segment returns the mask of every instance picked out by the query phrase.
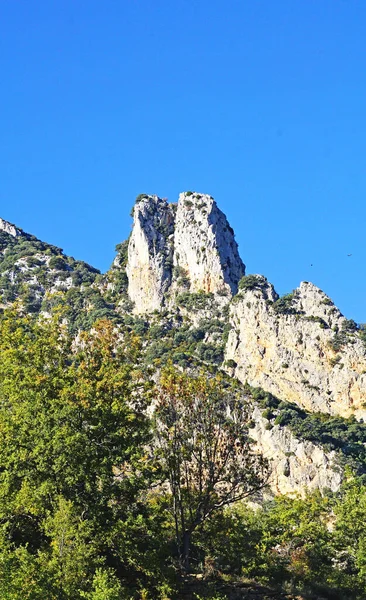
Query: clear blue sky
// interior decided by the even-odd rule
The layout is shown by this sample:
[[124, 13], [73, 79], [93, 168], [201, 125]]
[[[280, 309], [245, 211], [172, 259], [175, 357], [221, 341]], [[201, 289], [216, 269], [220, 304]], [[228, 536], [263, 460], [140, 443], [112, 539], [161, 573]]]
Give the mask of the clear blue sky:
[[366, 205], [366, 0], [34, 0], [1, 0], [0, 5], [0, 62], [1, 84], [0, 107], [0, 216], [45, 240], [61, 246], [66, 252], [106, 271], [114, 256], [114, 245], [128, 236], [131, 222], [129, 212], [137, 194], [147, 191], [175, 201], [182, 190], [194, 190], [212, 194], [233, 225], [247, 272], [265, 274], [281, 294], [290, 291], [302, 280], [311, 280], [329, 294], [348, 317], [366, 322], [365, 233]]

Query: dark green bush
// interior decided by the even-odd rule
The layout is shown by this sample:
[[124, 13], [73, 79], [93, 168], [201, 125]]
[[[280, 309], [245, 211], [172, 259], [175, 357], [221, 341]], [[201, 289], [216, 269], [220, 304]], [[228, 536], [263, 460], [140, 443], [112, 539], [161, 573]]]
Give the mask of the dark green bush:
[[68, 268], [67, 264], [64, 258], [60, 256], [55, 256], [50, 259], [48, 265], [50, 269], [59, 270], [67, 270]]
[[258, 289], [262, 290], [267, 287], [268, 283], [267, 279], [262, 276], [250, 274], [251, 275], [244, 276], [239, 280], [238, 286], [239, 290], [251, 290]]

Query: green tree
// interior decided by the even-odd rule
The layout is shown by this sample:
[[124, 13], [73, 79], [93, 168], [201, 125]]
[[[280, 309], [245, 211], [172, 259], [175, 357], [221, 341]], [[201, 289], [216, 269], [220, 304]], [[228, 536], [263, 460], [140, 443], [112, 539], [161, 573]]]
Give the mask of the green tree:
[[[90, 333], [83, 333], [75, 341], [57, 320], [41, 321], [13, 312], [5, 312], [0, 323], [0, 532], [2, 536], [4, 580], [19, 594], [31, 598], [79, 598], [82, 591], [91, 592], [96, 569], [112, 569], [123, 586], [138, 586], [154, 580], [154, 544], [160, 544], [159, 534], [151, 534], [155, 526], [148, 503], [141, 499], [148, 491], [151, 479], [150, 461], [145, 449], [150, 437], [144, 402], [145, 383], [141, 373], [134, 365], [140, 352], [136, 338], [129, 336], [122, 337], [109, 321], [99, 321]], [[47, 596], [32, 588], [44, 589], [46, 584]], [[15, 572], [29, 574], [20, 579]]]
[[209, 378], [203, 375], [195, 377], [179, 373], [170, 368], [162, 373], [156, 392], [155, 431], [159, 455], [170, 486], [177, 543], [183, 567], [189, 571], [190, 562], [191, 537], [195, 530], [202, 527], [212, 514], [237, 501], [255, 495], [267, 482], [267, 465], [260, 455], [254, 451], [248, 433], [248, 402], [239, 392], [228, 386], [220, 376]]
[[337, 559], [346, 578], [351, 581], [356, 580], [362, 591], [366, 594], [366, 534], [364, 525], [366, 517], [366, 494], [365, 477], [356, 478], [349, 475], [347, 480], [342, 487], [341, 492], [334, 505], [334, 512], [336, 520], [334, 532], [334, 543], [337, 553]]

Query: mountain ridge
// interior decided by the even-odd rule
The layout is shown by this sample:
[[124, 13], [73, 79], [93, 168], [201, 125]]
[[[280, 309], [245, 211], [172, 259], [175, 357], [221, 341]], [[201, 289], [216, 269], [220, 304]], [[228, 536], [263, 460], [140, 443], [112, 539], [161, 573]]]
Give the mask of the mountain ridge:
[[211, 196], [192, 192], [183, 192], [176, 205], [158, 197], [142, 194], [137, 198], [133, 211], [133, 226], [129, 239], [116, 246], [117, 254], [109, 270], [102, 274], [96, 269], [63, 253], [62, 249], [43, 242], [10, 223], [0, 219], [0, 287], [2, 309], [18, 300], [27, 312], [49, 314], [61, 307], [71, 330], [76, 334], [82, 329], [90, 329], [98, 318], [109, 318], [120, 328], [138, 335], [143, 343], [143, 363], [158, 370], [170, 361], [181, 370], [204, 369], [225, 372], [228, 378], [241, 384], [253, 403], [253, 436], [261, 453], [272, 462], [272, 492], [291, 494], [317, 489], [337, 489], [342, 481], [343, 460], [359, 460], [359, 469], [364, 470], [362, 447], [351, 445], [359, 439], [366, 441], [362, 423], [366, 415], [366, 352], [363, 331], [352, 321], [345, 318], [327, 295], [313, 284], [304, 281], [290, 294], [281, 297], [263, 275], [246, 274], [231, 227]]

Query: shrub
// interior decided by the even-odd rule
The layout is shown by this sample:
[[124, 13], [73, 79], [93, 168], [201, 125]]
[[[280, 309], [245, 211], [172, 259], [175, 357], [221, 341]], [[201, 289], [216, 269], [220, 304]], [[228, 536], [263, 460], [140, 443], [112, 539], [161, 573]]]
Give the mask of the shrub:
[[182, 306], [188, 309], [202, 309], [206, 308], [214, 297], [212, 293], [207, 293], [203, 291], [195, 293], [191, 293], [187, 292], [180, 294], [177, 298], [177, 303]]
[[268, 420], [272, 419], [274, 416], [274, 415], [271, 409], [269, 407], [262, 412], [262, 417]]
[[142, 193], [137, 196], [135, 201], [138, 202], [144, 199], [147, 199], [148, 197], [148, 195], [144, 193]]
[[68, 268], [67, 264], [63, 257], [59, 256], [53, 256], [49, 261], [48, 265], [50, 269], [59, 270], [67, 270]]
[[353, 319], [349, 319], [348, 321], [347, 319], [342, 323], [341, 330], [343, 331], [351, 333], [357, 331], [358, 327], [356, 323]]
[[278, 314], [282, 314], [286, 315], [293, 314], [299, 314], [299, 311], [293, 306], [293, 302], [295, 298], [295, 293], [290, 293], [279, 298], [272, 304], [274, 311]]
[[332, 340], [329, 342], [329, 346], [336, 352], [337, 352], [342, 349], [344, 345], [348, 343], [348, 337], [346, 332], [344, 331], [340, 331], [342, 332], [335, 333]]
[[225, 367], [226, 366], [229, 368], [236, 368], [237, 366], [237, 365], [236, 361], [232, 359], [228, 359], [225, 363]]
[[258, 289], [263, 290], [267, 286], [268, 282], [266, 278], [262, 276], [258, 275], [254, 275], [250, 275], [244, 276], [239, 280], [238, 286], [239, 290], [251, 290]]
[[207, 362], [218, 364], [222, 363], [224, 354], [223, 347], [221, 346], [217, 346], [211, 343], [206, 343], [200, 342], [197, 347], [197, 354], [199, 358]]

